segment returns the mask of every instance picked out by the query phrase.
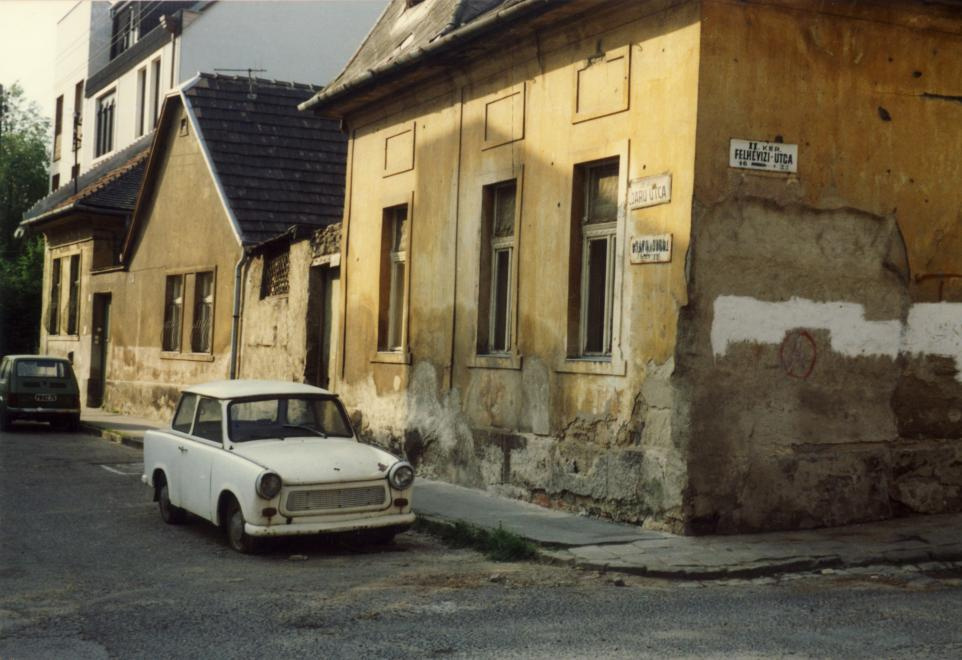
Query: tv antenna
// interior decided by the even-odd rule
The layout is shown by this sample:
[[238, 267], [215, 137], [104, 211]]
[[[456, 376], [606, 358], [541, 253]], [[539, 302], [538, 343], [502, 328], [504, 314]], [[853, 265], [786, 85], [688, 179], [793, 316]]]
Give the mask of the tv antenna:
[[237, 69], [235, 68], [215, 68], [214, 71], [218, 73], [224, 72], [225, 73], [247, 73], [249, 85], [249, 89], [248, 98], [256, 98], [256, 95], [254, 91], [254, 73], [263, 73], [267, 71], [266, 69], [244, 68]]

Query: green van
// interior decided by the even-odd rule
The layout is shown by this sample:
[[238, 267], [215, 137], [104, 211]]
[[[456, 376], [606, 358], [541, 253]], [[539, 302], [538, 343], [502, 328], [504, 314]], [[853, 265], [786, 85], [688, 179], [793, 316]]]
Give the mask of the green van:
[[59, 357], [32, 355], [7, 355], [0, 363], [0, 430], [8, 431], [13, 420], [27, 420], [46, 421], [73, 431], [79, 429], [80, 415], [79, 388], [69, 360]]

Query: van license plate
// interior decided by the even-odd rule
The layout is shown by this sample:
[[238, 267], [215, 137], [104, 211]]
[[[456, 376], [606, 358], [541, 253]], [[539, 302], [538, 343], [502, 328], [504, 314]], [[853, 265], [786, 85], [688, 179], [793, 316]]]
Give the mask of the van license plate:
[[34, 397], [35, 401], [40, 402], [53, 402], [57, 400], [57, 396], [52, 394], [35, 394]]

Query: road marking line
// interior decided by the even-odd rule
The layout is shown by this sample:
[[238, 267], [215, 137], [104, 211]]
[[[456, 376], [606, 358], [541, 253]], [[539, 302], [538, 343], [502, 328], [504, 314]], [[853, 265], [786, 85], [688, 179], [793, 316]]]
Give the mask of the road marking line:
[[117, 474], [123, 476], [131, 476], [130, 474], [117, 470], [106, 465], [101, 464], [100, 467], [112, 473]]

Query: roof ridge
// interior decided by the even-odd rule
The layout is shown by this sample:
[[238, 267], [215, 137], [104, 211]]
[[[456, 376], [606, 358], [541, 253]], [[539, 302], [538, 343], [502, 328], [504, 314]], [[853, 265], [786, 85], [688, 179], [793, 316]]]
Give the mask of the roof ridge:
[[323, 89], [323, 85], [311, 83], [264, 78], [256, 76], [247, 76], [235, 74], [227, 74], [216, 72], [202, 72], [198, 75], [201, 78], [215, 80], [221, 80], [229, 82], [254, 83], [258, 85], [269, 85], [282, 88], [291, 89], [300, 89], [312, 91], [319, 91]]

